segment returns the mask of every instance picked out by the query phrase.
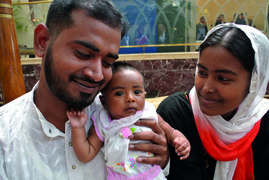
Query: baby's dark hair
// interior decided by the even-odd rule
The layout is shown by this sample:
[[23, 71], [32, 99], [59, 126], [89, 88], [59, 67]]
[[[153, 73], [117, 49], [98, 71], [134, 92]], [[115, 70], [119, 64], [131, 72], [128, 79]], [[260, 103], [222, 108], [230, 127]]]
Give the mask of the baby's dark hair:
[[[131, 64], [125, 61], [117, 61], [113, 63], [112, 68], [112, 74], [116, 74], [115, 73], [120, 71], [123, 70], [129, 70], [138, 72], [141, 76], [143, 80], [143, 84], [144, 84], [144, 80], [143, 75], [139, 72], [137, 68], [136, 68]], [[104, 87], [101, 92], [104, 96], [104, 90], [107, 88], [105, 87]]]
[[133, 70], [138, 72], [142, 75], [141, 76], [143, 75], [136, 69], [138, 68], [136, 68], [131, 64], [125, 61], [117, 61], [113, 63], [112, 68], [112, 72], [113, 74], [119, 71], [124, 69], [129, 70]]

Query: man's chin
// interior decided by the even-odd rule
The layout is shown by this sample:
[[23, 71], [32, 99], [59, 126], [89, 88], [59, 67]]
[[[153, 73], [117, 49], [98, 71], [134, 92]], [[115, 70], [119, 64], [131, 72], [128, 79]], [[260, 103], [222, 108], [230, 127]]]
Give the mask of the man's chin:
[[92, 104], [94, 100], [94, 99], [89, 100], [91, 101], [78, 101], [66, 102], [67, 105], [71, 108], [80, 110], [85, 108]]
[[97, 94], [95, 95], [92, 94], [88, 95], [90, 94], [81, 93], [79, 98], [74, 99], [71, 101], [70, 101], [67, 103], [69, 107], [77, 109], [83, 109], [87, 107], [92, 104]]

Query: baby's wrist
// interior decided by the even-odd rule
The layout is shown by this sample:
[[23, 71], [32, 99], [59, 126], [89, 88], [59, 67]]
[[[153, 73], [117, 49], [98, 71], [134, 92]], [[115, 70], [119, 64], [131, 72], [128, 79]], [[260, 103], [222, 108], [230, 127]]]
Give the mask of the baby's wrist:
[[72, 126], [71, 124], [71, 128], [74, 129], [83, 129], [84, 131], [84, 126]]
[[168, 143], [171, 145], [173, 145], [173, 140], [172, 136], [174, 131], [175, 131], [175, 129], [171, 127], [169, 135], [167, 141], [168, 139]]

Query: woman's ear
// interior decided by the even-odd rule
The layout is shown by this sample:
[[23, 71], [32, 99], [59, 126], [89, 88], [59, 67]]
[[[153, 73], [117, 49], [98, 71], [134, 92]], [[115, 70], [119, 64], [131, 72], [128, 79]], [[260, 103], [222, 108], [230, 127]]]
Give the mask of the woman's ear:
[[35, 28], [34, 33], [34, 46], [35, 54], [39, 57], [43, 57], [45, 55], [46, 49], [50, 39], [50, 35], [49, 30], [45, 24], [40, 24]]
[[107, 111], [108, 109], [105, 101], [105, 97], [102, 95], [100, 95], [99, 98], [103, 106]]

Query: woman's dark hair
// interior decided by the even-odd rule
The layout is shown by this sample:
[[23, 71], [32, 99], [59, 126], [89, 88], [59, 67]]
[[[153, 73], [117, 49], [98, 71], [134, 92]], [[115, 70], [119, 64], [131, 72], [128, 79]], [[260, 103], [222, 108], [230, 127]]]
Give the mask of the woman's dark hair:
[[248, 72], [252, 73], [253, 68], [255, 64], [254, 60], [255, 58], [255, 53], [252, 47], [251, 41], [250, 40], [244, 32], [240, 29], [236, 27], [232, 27], [226, 26], [218, 29], [208, 36], [206, 40], [199, 46], [200, 56], [205, 48], [220, 45], [226, 49], [235, 56], [239, 59], [242, 65]]
[[51, 34], [56, 36], [63, 30], [69, 28], [73, 25], [72, 11], [76, 9], [80, 9], [84, 10], [85, 14], [101, 21], [109, 26], [113, 28], [117, 28], [121, 29], [121, 38], [125, 35], [127, 29], [127, 25], [121, 14], [110, 0], [53, 0], [50, 6], [47, 17], [46, 24]]

